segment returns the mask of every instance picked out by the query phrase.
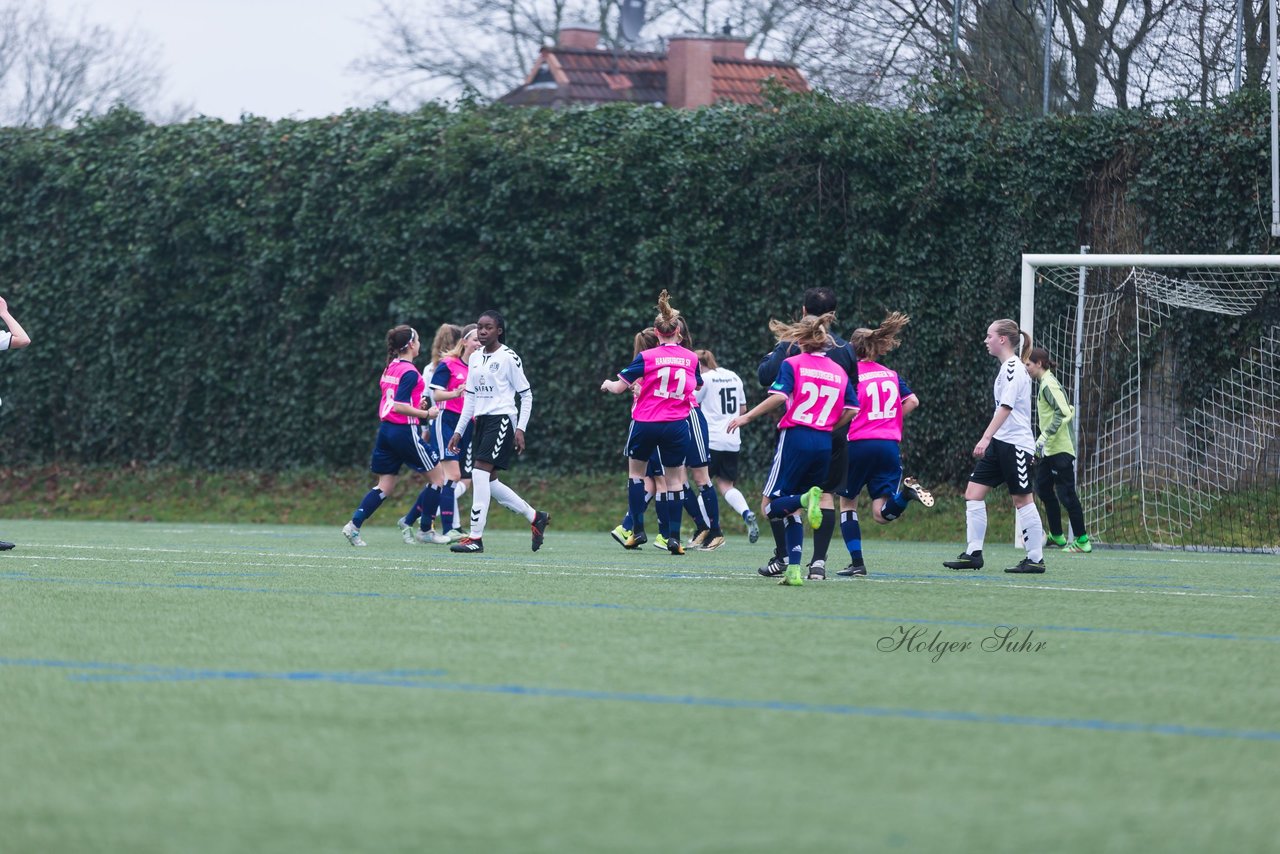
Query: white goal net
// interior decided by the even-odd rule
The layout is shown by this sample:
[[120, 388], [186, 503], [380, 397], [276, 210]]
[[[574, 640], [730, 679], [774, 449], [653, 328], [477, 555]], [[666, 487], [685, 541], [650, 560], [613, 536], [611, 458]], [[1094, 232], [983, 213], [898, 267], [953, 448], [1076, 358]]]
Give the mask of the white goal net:
[[1021, 324], [1058, 364], [1056, 374], [1076, 408], [1077, 485], [1090, 538], [1101, 544], [1280, 552], [1280, 256], [1128, 256], [1124, 255], [1023, 255]]

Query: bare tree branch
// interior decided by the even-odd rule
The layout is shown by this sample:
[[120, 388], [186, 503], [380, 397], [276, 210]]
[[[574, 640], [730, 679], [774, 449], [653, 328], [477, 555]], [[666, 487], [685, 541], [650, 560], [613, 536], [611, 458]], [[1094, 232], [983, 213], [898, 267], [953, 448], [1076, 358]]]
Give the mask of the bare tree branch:
[[[164, 82], [159, 60], [159, 48], [144, 34], [135, 30], [115, 31], [103, 25], [89, 23], [82, 12], [66, 20], [54, 19], [43, 0], [20, 2], [12, 0], [0, 6], [0, 121], [15, 126], [47, 126], [65, 124], [81, 115], [99, 114], [119, 103], [144, 112], [153, 107]], [[189, 114], [190, 109], [171, 107], [170, 117], [180, 109]]]

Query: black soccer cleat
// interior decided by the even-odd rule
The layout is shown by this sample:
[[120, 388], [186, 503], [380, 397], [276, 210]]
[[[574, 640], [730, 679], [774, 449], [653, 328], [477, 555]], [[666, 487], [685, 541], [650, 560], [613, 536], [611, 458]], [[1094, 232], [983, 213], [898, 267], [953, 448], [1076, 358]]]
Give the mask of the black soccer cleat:
[[1016, 566], [1007, 568], [1003, 571], [1007, 573], [1024, 574], [1043, 574], [1046, 570], [1044, 560], [1034, 561], [1028, 557], [1019, 562]]
[[0, 541], [0, 551], [5, 551], [14, 549], [17, 546], [14, 543], [6, 541]]
[[450, 546], [450, 551], [456, 553], [482, 553], [484, 549], [481, 538], [472, 538], [468, 536], [455, 543]]
[[785, 561], [776, 555], [774, 555], [765, 566], [758, 569], [758, 574], [765, 577], [779, 577], [785, 574], [787, 566]]
[[944, 561], [943, 566], [949, 569], [958, 570], [978, 570], [983, 568], [984, 564], [981, 550], [977, 550], [972, 553], [965, 552], [960, 555], [954, 560]]
[[852, 562], [846, 567], [838, 571], [837, 575], [844, 577], [863, 577], [867, 576], [867, 570], [865, 565], [862, 561]]
[[630, 550], [636, 550], [648, 542], [647, 534], [643, 531], [633, 532], [630, 537], [621, 543], [624, 548]]
[[808, 580], [826, 580], [826, 576], [825, 561], [821, 560], [815, 560], [808, 565], [808, 572], [806, 578]]
[[668, 550], [671, 555], [676, 556], [682, 556], [686, 554], [685, 550], [677, 537], [668, 537], [666, 540]]
[[532, 538], [532, 551], [537, 552], [543, 543], [545, 531], [549, 522], [549, 514], [543, 511], [536, 511], [534, 519], [531, 524]]

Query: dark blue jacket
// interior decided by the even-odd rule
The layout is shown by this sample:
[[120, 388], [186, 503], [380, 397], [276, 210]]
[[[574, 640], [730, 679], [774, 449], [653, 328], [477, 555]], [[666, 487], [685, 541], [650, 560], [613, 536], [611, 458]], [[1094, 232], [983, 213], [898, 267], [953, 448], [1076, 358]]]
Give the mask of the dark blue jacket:
[[[762, 387], [770, 387], [777, 378], [783, 361], [791, 356], [799, 354], [800, 350], [793, 345], [785, 342], [779, 342], [772, 352], [763, 359], [757, 368], [757, 377]], [[857, 380], [857, 360], [852, 348], [846, 340], [836, 334], [832, 333], [835, 346], [827, 351], [827, 355], [844, 369], [856, 388]]]

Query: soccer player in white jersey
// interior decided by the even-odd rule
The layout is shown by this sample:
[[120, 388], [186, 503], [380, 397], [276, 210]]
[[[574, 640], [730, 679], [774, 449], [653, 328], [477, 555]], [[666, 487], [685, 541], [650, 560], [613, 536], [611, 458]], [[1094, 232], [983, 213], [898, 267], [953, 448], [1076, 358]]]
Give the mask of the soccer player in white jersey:
[[995, 412], [972, 453], [978, 460], [972, 472], [965, 492], [966, 508], [967, 548], [956, 560], [943, 562], [945, 567], [958, 570], [977, 570], [983, 567], [982, 551], [987, 525], [985, 498], [992, 488], [1002, 483], [1007, 484], [1017, 516], [1016, 520], [1028, 555], [1017, 565], [1004, 571], [1014, 573], [1043, 573], [1043, 526], [1034, 502], [1032, 470], [1036, 441], [1031, 428], [1032, 383], [1024, 361], [1017, 356], [1016, 346], [1021, 340], [1023, 358], [1029, 358], [1032, 340], [1013, 320], [1001, 319], [988, 326], [985, 341], [988, 352], [1002, 363], [993, 385]]
[[[749, 541], [754, 544], [759, 538], [758, 523], [745, 498], [736, 486], [741, 438], [737, 431], [731, 433], [726, 430], [727, 424], [739, 413], [747, 401], [742, 379], [733, 371], [719, 366], [711, 350], [701, 349], [695, 351], [702, 369], [703, 385], [695, 395], [708, 426], [710, 455], [709, 471], [717, 488], [735, 512], [739, 513], [747, 524]], [[703, 549], [719, 547], [716, 538], [709, 535]], [[717, 501], [713, 493], [702, 500]]]
[[505, 321], [500, 313], [489, 309], [477, 319], [476, 334], [480, 347], [469, 357], [464, 408], [448, 444], [449, 453], [458, 454], [464, 429], [475, 419], [472, 438], [473, 494], [469, 535], [450, 546], [451, 551], [461, 553], [479, 553], [484, 551], [482, 538], [492, 497], [509, 509], [524, 516], [531, 524], [533, 552], [539, 551], [550, 516], [546, 512], [537, 511], [509, 487], [498, 480], [498, 472], [509, 468], [515, 454], [524, 453], [525, 431], [531, 414], [532, 393], [519, 356], [505, 344]]
[[[0, 351], [22, 349], [30, 344], [31, 340], [25, 331], [9, 311], [5, 300], [0, 297], [0, 320], [5, 324], [6, 330], [0, 332]], [[0, 541], [0, 551], [15, 549], [15, 544], [8, 541]]]

